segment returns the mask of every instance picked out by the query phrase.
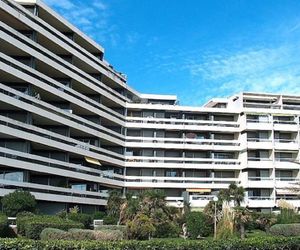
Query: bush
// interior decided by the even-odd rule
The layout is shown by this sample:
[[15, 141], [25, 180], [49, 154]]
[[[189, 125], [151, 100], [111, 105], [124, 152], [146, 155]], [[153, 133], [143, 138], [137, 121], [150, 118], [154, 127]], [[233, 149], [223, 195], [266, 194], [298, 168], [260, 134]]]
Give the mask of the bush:
[[69, 250], [83, 250], [81, 249], [90, 250], [129, 250], [127, 249], [136, 250], [143, 250], [148, 249], [159, 250], [157, 249], [172, 250], [217, 250], [223, 249], [230, 250], [266, 250], [299, 249], [300, 241], [300, 237], [295, 238], [277, 237], [264, 237], [262, 238], [252, 238], [243, 240], [237, 239], [224, 240], [220, 241], [204, 240], [203, 241], [175, 239], [169, 240], [134, 241], [115, 241], [111, 242], [103, 241], [68, 241], [64, 240], [46, 241], [39, 241], [20, 239], [0, 239], [0, 249], [23, 250], [33, 249], [34, 250], [52, 250], [56, 249]]
[[187, 228], [189, 235], [192, 239], [196, 239], [198, 236], [205, 237], [209, 235], [212, 231], [212, 227], [204, 213], [200, 212], [189, 212], [187, 216], [187, 220], [186, 225], [187, 223]]
[[127, 238], [130, 239], [145, 240], [150, 238], [155, 232], [155, 228], [150, 218], [146, 215], [142, 214], [138, 214], [134, 219], [134, 220], [128, 222], [127, 225], [126, 230]]
[[104, 240], [109, 241], [122, 240], [123, 238], [123, 233], [119, 230], [96, 230], [98, 231], [83, 229], [69, 229], [69, 231], [68, 232], [57, 229], [51, 228], [47, 228], [42, 231], [40, 236], [41, 240], [81, 240], [85, 241], [90, 240]]
[[93, 218], [95, 220], [99, 220], [103, 219], [106, 215], [106, 213], [102, 211], [98, 211], [94, 213]]
[[3, 210], [7, 216], [15, 216], [20, 212], [26, 211], [33, 212], [34, 212], [36, 207], [36, 202], [35, 198], [30, 192], [26, 191], [17, 190], [13, 192], [8, 194], [3, 197], [1, 202], [2, 202]]
[[91, 228], [92, 220], [92, 216], [88, 214], [78, 213], [69, 213], [68, 215], [67, 213], [67, 218], [73, 221], [82, 223], [86, 229], [87, 229]]
[[275, 224], [270, 228], [270, 232], [272, 235], [281, 236], [289, 236], [287, 237], [294, 236], [300, 236], [300, 224]]
[[280, 208], [280, 214], [278, 214], [277, 219], [277, 223], [280, 224], [288, 224], [300, 222], [298, 220], [297, 212], [296, 214], [295, 210], [286, 208], [282, 208], [281, 210]]
[[17, 217], [17, 221], [18, 233], [30, 239], [39, 239], [41, 232], [46, 228], [54, 228], [63, 230], [67, 230], [71, 228], [82, 228], [84, 227], [82, 223], [75, 222], [70, 220], [66, 220], [61, 218], [57, 216], [49, 216], [43, 215], [45, 216], [31, 216], [27, 217], [25, 216]]
[[104, 224], [107, 225], [116, 225], [118, 222], [118, 218], [114, 216], [110, 215], [108, 215], [104, 217], [103, 220]]
[[57, 240], [68, 239], [67, 234], [68, 233], [64, 231], [56, 228], [46, 228], [44, 229], [43, 229], [40, 235], [40, 239], [43, 240]]
[[100, 240], [113, 241], [122, 240], [123, 238], [123, 232], [119, 230], [96, 230], [98, 231], [93, 231], [93, 232], [95, 239], [96, 240]]
[[170, 221], [166, 221], [166, 222], [155, 225], [155, 232], [154, 237], [157, 238], [174, 238], [178, 237], [181, 231], [181, 228], [175, 223]]
[[8, 235], [9, 227], [8, 227], [9, 225], [7, 216], [3, 214], [0, 214], [0, 237], [7, 237]]
[[126, 226], [122, 225], [100, 225], [102, 226], [98, 226], [98, 227], [94, 229], [97, 230], [118, 230], [124, 232], [126, 231]]

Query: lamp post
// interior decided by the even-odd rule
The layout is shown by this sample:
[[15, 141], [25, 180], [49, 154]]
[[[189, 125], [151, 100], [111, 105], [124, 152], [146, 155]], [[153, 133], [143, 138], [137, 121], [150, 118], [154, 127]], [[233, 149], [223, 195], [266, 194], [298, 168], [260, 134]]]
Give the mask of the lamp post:
[[218, 197], [216, 196], [213, 197], [214, 205], [214, 239], [216, 239], [217, 233], [217, 205]]

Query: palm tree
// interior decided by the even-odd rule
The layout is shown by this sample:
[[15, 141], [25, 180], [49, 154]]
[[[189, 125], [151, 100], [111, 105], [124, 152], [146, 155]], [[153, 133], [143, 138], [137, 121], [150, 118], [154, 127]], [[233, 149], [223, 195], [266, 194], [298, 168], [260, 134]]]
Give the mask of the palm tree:
[[244, 200], [245, 195], [245, 191], [243, 187], [241, 186], [237, 186], [237, 185], [233, 183], [229, 185], [229, 192], [231, 200], [233, 200], [235, 205], [235, 206], [240, 207], [241, 204]]
[[240, 231], [240, 235], [241, 239], [244, 239], [245, 237], [245, 224], [251, 221], [252, 217], [250, 211], [246, 208], [240, 207], [236, 207], [235, 210], [234, 217], [236, 225], [238, 225]]

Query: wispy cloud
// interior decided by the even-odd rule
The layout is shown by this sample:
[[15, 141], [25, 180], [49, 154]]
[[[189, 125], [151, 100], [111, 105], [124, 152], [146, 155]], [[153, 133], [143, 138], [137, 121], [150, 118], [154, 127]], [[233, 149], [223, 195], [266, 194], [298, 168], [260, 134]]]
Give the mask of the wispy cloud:
[[202, 85], [204, 91], [198, 93], [198, 97], [207, 100], [203, 95], [208, 93], [213, 96], [227, 96], [237, 92], [246, 91], [258, 92], [300, 94], [300, 75], [299, 71], [300, 63], [300, 59], [299, 46], [283, 46], [276, 48], [263, 48], [257, 49], [253, 48], [246, 51], [239, 51], [235, 53], [225, 53], [208, 55], [201, 59], [201, 62], [195, 61], [186, 66], [188, 69], [193, 79], [195, 88], [200, 88]]
[[110, 23], [110, 14], [111, 16], [109, 5], [103, 1], [99, 0], [82, 1], [78, 0], [45, 0], [46, 4], [52, 7], [57, 11], [65, 18], [74, 25], [90, 36], [101, 44], [107, 41], [113, 45], [117, 43], [115, 34], [116, 26]]

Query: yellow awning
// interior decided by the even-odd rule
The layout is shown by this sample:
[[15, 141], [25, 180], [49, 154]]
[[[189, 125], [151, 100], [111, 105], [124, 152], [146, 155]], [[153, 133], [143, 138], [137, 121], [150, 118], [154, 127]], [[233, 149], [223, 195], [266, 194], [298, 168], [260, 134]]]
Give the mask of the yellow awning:
[[85, 157], [85, 159], [87, 162], [92, 164], [101, 166], [102, 165], [99, 161], [99, 160], [89, 157]]
[[201, 193], [211, 192], [211, 189], [201, 188], [197, 188], [199, 189], [189, 189], [185, 190], [188, 192]]

